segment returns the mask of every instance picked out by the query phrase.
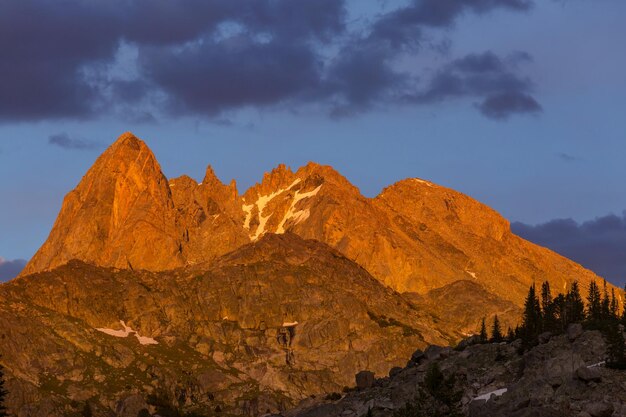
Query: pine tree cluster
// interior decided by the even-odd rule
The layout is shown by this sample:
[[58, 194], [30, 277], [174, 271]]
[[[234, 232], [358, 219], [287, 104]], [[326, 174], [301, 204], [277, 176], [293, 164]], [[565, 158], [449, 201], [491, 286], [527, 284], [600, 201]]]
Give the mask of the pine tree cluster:
[[571, 323], [581, 323], [586, 330], [600, 330], [606, 339], [608, 345], [607, 366], [626, 369], [626, 351], [623, 330], [626, 323], [626, 306], [620, 314], [619, 305], [614, 288], [610, 293], [604, 280], [602, 291], [596, 282], [592, 281], [589, 285], [586, 305], [581, 296], [578, 282], [573, 282], [569, 291], [565, 294], [559, 293], [556, 297], [552, 297], [549, 282], [542, 283], [540, 297], [537, 295], [535, 285], [530, 286], [525, 302], [522, 323], [513, 333], [513, 338], [521, 338], [524, 350], [538, 344], [539, 335], [544, 332], [549, 332], [553, 334], [560, 334], [565, 332]]

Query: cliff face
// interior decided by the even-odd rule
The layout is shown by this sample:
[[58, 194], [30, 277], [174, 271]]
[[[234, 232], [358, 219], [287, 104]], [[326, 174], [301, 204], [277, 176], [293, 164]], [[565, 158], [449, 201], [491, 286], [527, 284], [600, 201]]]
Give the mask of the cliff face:
[[73, 259], [80, 259], [97, 265], [131, 269], [165, 270], [183, 264], [180, 252], [180, 236], [176, 229], [176, 213], [168, 183], [152, 153], [144, 143], [128, 133], [123, 135], [106, 151], [101, 155], [76, 188], [65, 197], [61, 210], [48, 239], [24, 269], [22, 275], [47, 270], [66, 263]]

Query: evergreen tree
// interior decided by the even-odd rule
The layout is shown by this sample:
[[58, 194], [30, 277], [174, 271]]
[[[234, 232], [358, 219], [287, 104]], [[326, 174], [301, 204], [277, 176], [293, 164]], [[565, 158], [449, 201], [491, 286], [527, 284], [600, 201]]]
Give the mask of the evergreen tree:
[[574, 281], [571, 286], [570, 290], [567, 295], [566, 299], [567, 303], [567, 314], [566, 312], [567, 319], [565, 323], [565, 329], [569, 323], [579, 323], [585, 321], [585, 308], [580, 292], [579, 286], [577, 281]]
[[515, 334], [512, 328], [510, 327], [508, 327], [506, 338], [507, 343], [508, 342], [511, 342], [515, 340]]
[[4, 376], [4, 368], [1, 364], [0, 367], [0, 417], [5, 417], [9, 416], [9, 414], [6, 408], [5, 404], [5, 400], [8, 393], [4, 387], [5, 383]]
[[623, 304], [623, 310], [622, 314], [621, 319], [622, 324], [626, 326], [626, 285], [625, 283], [624, 290], [624, 297], [623, 299], [625, 300]]
[[486, 329], [485, 319], [483, 316], [481, 323], [481, 327], [479, 337], [480, 343], [486, 343], [488, 340], [487, 330]]
[[555, 332], [557, 325], [557, 321], [555, 315], [555, 308], [551, 294], [550, 286], [548, 281], [544, 281], [542, 285], [541, 294], [541, 301], [543, 320], [543, 331], [550, 331]]
[[542, 328], [542, 317], [540, 304], [535, 292], [535, 286], [534, 284], [529, 288], [529, 292], [525, 301], [524, 308], [524, 313], [522, 323], [522, 339], [525, 347], [534, 346], [537, 342], [538, 336]]
[[548, 308], [552, 302], [552, 298], [551, 294], [550, 285], [548, 281], [544, 281], [542, 285], [541, 292], [541, 303], [543, 311], [545, 312]]
[[568, 308], [569, 303], [568, 302], [567, 297], [560, 293], [553, 299], [552, 305], [552, 311], [554, 322], [554, 326], [553, 331], [559, 333], [564, 332], [566, 328], [569, 323], [570, 317], [570, 308]]
[[610, 309], [611, 319], [614, 320], [619, 320], [619, 308], [617, 299], [615, 294], [615, 290], [613, 287], [611, 290], [611, 300]]
[[619, 323], [614, 321], [614, 322], [608, 324], [605, 333], [607, 344], [607, 359], [606, 363], [607, 367], [622, 369], [626, 369], [626, 348], [624, 339]]
[[600, 322], [602, 318], [602, 303], [600, 291], [595, 281], [591, 281], [589, 285], [589, 289], [587, 299], [588, 303], [587, 310], [587, 318], [590, 323], [597, 326]]
[[610, 312], [610, 301], [608, 292], [607, 288], [607, 284], [606, 280], [603, 280], [603, 293], [601, 305], [601, 311], [600, 320], [603, 321], [609, 320], [611, 315]]
[[495, 315], [494, 318], [492, 329], [492, 334], [491, 341], [497, 343], [499, 343], [503, 341], [503, 337], [500, 326], [499, 320], [497, 315]]

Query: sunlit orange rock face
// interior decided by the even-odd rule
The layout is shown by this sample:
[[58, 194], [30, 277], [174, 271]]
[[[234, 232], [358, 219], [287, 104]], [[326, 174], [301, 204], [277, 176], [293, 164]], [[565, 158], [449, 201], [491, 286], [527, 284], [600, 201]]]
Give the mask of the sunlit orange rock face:
[[[397, 291], [427, 297], [431, 290], [446, 291], [446, 287], [461, 281], [470, 281], [472, 286], [454, 286], [449, 289], [472, 288], [519, 308], [530, 284], [548, 280], [556, 291], [565, 290], [574, 279], [580, 281], [583, 288], [596, 275], [573, 262], [511, 234], [508, 221], [492, 209], [465, 195], [420, 179], [406, 179], [386, 188], [376, 198], [366, 198], [351, 183], [332, 168], [311, 163], [295, 171], [283, 165], [264, 175], [262, 181], [240, 195], [234, 182], [224, 185], [209, 167], [201, 184], [186, 176], [167, 181], [148, 146], [128, 132], [119, 138], [96, 162], [73, 192], [68, 194], [49, 238], [27, 266], [22, 275], [48, 270], [75, 259], [99, 266], [156, 271], [206, 263], [268, 233], [280, 234], [289, 232], [325, 243], [360, 265], [381, 282]], [[468, 312], [473, 327], [477, 317]]]

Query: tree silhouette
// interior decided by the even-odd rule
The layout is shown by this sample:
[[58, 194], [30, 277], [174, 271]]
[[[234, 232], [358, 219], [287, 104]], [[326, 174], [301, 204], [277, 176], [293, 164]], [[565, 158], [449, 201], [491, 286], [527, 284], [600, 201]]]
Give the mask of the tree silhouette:
[[4, 370], [4, 366], [0, 365], [0, 417], [5, 417], [9, 416], [9, 414], [6, 408], [5, 404], [5, 400], [8, 393], [5, 388]]
[[581, 296], [579, 286], [577, 281], [574, 281], [571, 286], [570, 290], [566, 296], [567, 306], [567, 319], [565, 324], [565, 328], [569, 323], [579, 323], [585, 321], [585, 308], [583, 300]]
[[537, 342], [539, 334], [542, 328], [542, 317], [540, 304], [535, 292], [535, 286], [534, 284], [529, 288], [529, 292], [525, 301], [521, 332], [524, 346], [529, 347], [535, 345]]
[[503, 337], [500, 326], [499, 320], [497, 315], [495, 315], [494, 318], [492, 329], [492, 334], [491, 341], [497, 343], [499, 343], [503, 341]]
[[488, 340], [487, 330], [486, 329], [485, 319], [483, 316], [481, 323], [481, 327], [479, 337], [480, 343], [486, 343]]
[[541, 292], [541, 303], [543, 319], [543, 331], [555, 331], [557, 326], [556, 313], [556, 307], [553, 300], [551, 295], [550, 286], [548, 281], [544, 281], [542, 285]]
[[594, 326], [598, 325], [602, 319], [602, 301], [600, 291], [595, 281], [590, 281], [587, 299], [588, 303], [587, 310], [587, 318], [590, 324]]

